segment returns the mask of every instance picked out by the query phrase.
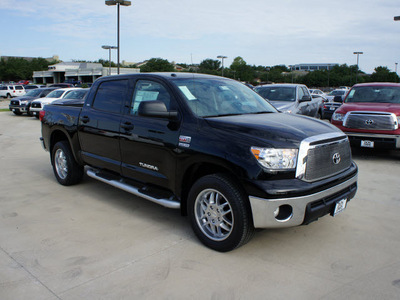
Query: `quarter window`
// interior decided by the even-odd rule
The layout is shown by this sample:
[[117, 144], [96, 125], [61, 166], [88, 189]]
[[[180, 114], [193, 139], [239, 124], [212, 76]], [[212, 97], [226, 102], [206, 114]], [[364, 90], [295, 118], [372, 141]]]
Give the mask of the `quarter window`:
[[127, 91], [128, 84], [128, 80], [112, 80], [114, 81], [109, 81], [101, 83], [98, 89], [94, 100], [93, 107], [96, 109], [117, 113], [121, 112], [121, 107], [123, 103], [125, 103]]

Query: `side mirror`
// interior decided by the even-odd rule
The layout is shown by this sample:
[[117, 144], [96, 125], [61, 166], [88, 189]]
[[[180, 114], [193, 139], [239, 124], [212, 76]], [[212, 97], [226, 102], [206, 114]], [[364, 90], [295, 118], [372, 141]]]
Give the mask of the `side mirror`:
[[151, 117], [172, 118], [176, 118], [179, 114], [175, 111], [168, 111], [164, 102], [160, 101], [144, 101], [139, 104], [138, 113], [138, 115], [143, 116]]
[[305, 95], [298, 101], [300, 102], [311, 101], [311, 96]]

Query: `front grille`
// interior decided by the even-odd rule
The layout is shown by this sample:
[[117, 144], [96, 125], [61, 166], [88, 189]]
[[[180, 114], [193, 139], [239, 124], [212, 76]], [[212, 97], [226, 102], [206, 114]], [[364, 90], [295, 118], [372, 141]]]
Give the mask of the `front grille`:
[[329, 177], [339, 173], [351, 166], [351, 150], [349, 141], [347, 137], [343, 137], [336, 140], [315, 142], [311, 144], [308, 150], [306, 159], [305, 180], [308, 181], [314, 181]]
[[41, 108], [41, 103], [32, 103], [31, 107], [32, 105], [32, 108]]
[[379, 130], [394, 130], [398, 129], [398, 122], [396, 117], [394, 114], [382, 112], [377, 113], [369, 112], [350, 112], [345, 118], [343, 125], [344, 127], [354, 129]]
[[19, 100], [11, 100], [10, 104], [13, 105], [20, 105], [20, 104]]

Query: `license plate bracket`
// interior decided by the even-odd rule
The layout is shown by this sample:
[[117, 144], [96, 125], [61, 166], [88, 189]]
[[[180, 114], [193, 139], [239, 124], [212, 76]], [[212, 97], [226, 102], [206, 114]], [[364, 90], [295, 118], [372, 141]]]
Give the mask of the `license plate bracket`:
[[366, 140], [361, 140], [361, 147], [372, 148], [374, 148], [374, 141]]
[[335, 216], [340, 213], [344, 211], [347, 205], [347, 198], [344, 198], [336, 202], [334, 209], [332, 213], [332, 216]]

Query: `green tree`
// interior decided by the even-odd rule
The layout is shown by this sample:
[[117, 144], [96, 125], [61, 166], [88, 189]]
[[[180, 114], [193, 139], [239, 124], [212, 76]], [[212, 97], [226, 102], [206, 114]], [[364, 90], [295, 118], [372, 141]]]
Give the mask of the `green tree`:
[[215, 71], [219, 70], [220, 66], [221, 66], [221, 62], [218, 60], [216, 60], [210, 59], [209, 58], [204, 60], [200, 63], [199, 67], [201, 71], [211, 71], [209, 70]]
[[172, 64], [167, 60], [160, 58], [151, 58], [146, 64], [140, 67], [141, 72], [171, 72], [175, 71], [175, 68], [173, 64]]
[[230, 68], [234, 73], [235, 71], [235, 76], [238, 80], [252, 82], [254, 79], [253, 71], [251, 66], [247, 65], [246, 61], [241, 57], [239, 56], [235, 58], [234, 59], [230, 67]]
[[390, 71], [387, 67], [379, 66], [374, 69], [374, 73], [370, 76], [371, 81], [376, 82], [399, 82], [399, 76], [394, 72], [390, 72]]
[[6, 60], [2, 58], [0, 61], [0, 81], [17, 81], [23, 79], [31, 80], [33, 75], [33, 71], [40, 71], [47, 70], [49, 65], [57, 63], [55, 60], [50, 62], [45, 59], [41, 58], [35, 58], [31, 60], [27, 60], [23, 58], [19, 58], [11, 57]]

